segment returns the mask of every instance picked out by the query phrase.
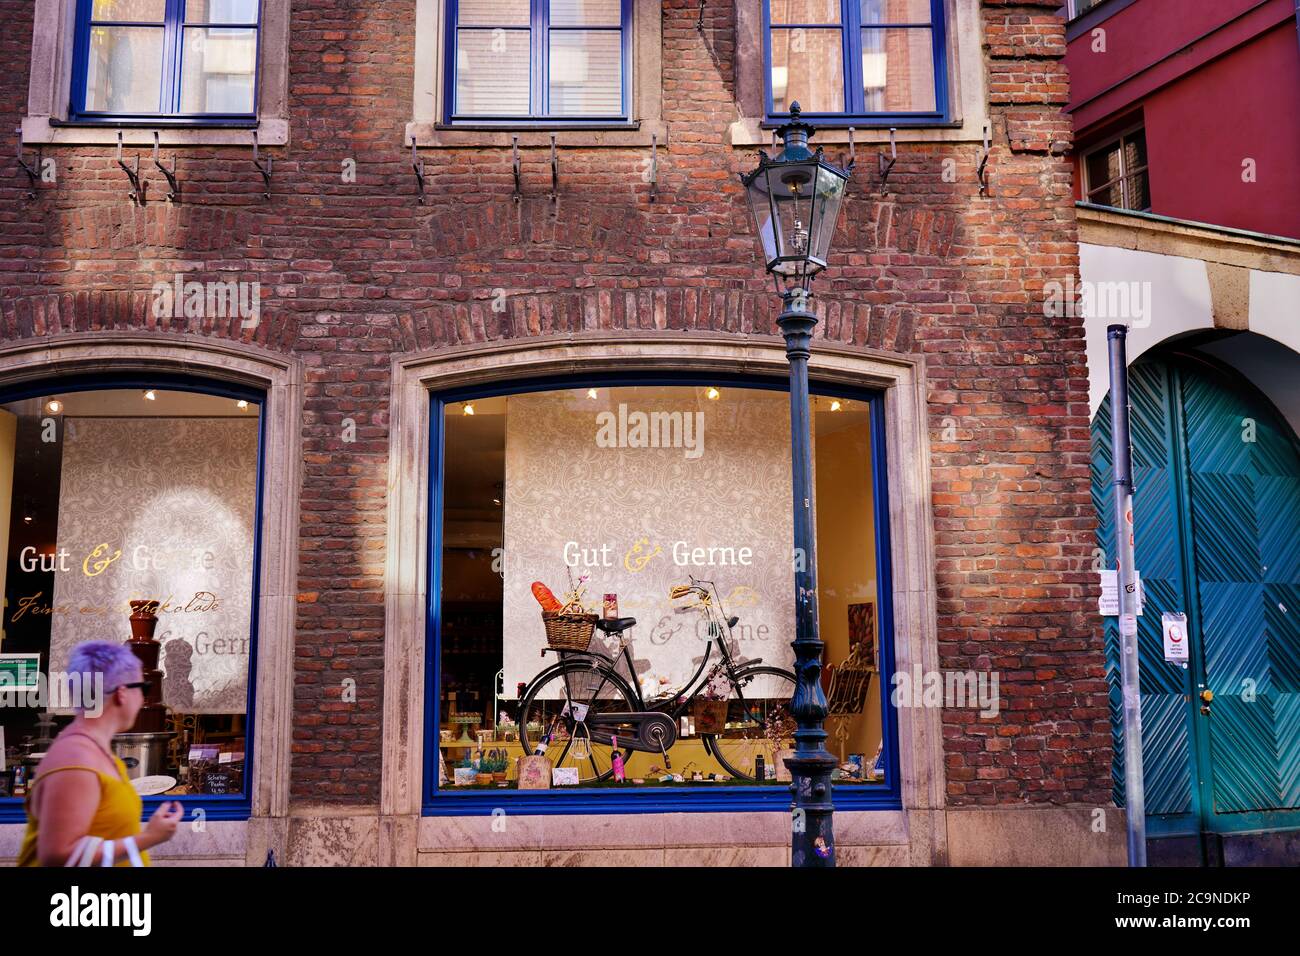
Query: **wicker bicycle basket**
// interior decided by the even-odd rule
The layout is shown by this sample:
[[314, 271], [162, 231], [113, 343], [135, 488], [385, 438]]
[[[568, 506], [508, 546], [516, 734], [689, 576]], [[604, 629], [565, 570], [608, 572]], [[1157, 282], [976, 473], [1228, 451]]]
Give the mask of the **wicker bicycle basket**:
[[596, 621], [600, 618], [597, 614], [583, 612], [579, 605], [569, 605], [558, 611], [543, 611], [542, 616], [548, 644], [552, 649], [565, 650], [584, 651], [588, 649], [593, 635]]

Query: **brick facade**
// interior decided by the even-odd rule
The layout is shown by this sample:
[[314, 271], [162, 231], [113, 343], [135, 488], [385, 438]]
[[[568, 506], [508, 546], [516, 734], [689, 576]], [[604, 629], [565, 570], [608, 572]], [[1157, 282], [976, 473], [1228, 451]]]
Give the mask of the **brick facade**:
[[[583, 330], [624, 329], [772, 334], [774, 310], [736, 174], [754, 166], [754, 150], [732, 147], [734, 12], [731, 2], [708, 2], [700, 31], [697, 0], [664, 0], [662, 109], [670, 144], [660, 149], [657, 198], [642, 177], [648, 148], [562, 148], [558, 204], [550, 201], [549, 151], [523, 151], [523, 201], [515, 203], [509, 148], [424, 150], [428, 201], [419, 206], [402, 129], [411, 118], [415, 1], [301, 0], [293, 4], [289, 55], [290, 145], [276, 150], [270, 202], [246, 147], [176, 149], [183, 203], [167, 204], [163, 178], [148, 161], [149, 202], [135, 207], [109, 147], [46, 146], [59, 174], [32, 202], [11, 156], [0, 190], [0, 342], [49, 337], [75, 330], [138, 329], [248, 339], [306, 364], [292, 774], [294, 801], [365, 805], [378, 801], [383, 686], [384, 564], [390, 361], [399, 352]], [[991, 197], [978, 194], [976, 143], [901, 142], [887, 197], [877, 189], [875, 149], [861, 149], [828, 275], [818, 283], [822, 337], [847, 344], [924, 355], [929, 382], [940, 658], [943, 668], [999, 670], [1004, 710], [996, 722], [962, 710], [944, 713], [946, 787], [950, 805], [1109, 804], [1111, 744], [1101, 636], [1092, 607], [1094, 517], [1089, 490], [1087, 381], [1081, 319], [1044, 317], [1042, 287], [1078, 271], [1069, 146], [1062, 30], [1056, 0], [983, 0], [986, 66], [992, 124]], [[153, 317], [148, 290], [180, 271], [194, 279], [259, 280], [264, 290], [261, 324]], [[0, 116], [11, 131], [26, 110], [32, 27], [31, 0], [0, 0]], [[340, 701], [340, 673], [357, 679], [357, 703]], [[356, 442], [342, 442], [343, 419], [357, 424]], [[340, 175], [351, 158], [356, 182]]]

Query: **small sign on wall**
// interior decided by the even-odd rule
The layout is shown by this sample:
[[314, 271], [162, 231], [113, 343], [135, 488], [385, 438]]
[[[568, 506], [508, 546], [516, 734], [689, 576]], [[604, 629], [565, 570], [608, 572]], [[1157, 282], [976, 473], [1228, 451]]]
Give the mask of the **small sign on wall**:
[[1162, 616], [1164, 655], [1166, 662], [1177, 663], [1186, 668], [1189, 657], [1188, 647], [1187, 618], [1185, 613], [1179, 612], [1164, 612]]

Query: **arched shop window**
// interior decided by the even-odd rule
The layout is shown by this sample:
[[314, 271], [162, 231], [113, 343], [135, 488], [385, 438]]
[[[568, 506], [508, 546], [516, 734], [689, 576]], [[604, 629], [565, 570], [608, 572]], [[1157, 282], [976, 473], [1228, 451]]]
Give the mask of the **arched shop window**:
[[[263, 393], [163, 376], [69, 380], [0, 392], [0, 589], [5, 601], [0, 649], [0, 679], [9, 681], [0, 719], [5, 755], [0, 812], [7, 819], [22, 819], [22, 781], [30, 780], [52, 738], [72, 717], [72, 696], [80, 688], [62, 676], [72, 648], [87, 640], [140, 641], [132, 645], [151, 684], [135, 727], [114, 740], [114, 749], [147, 799], [183, 799], [187, 817], [238, 818], [248, 814], [252, 759], [251, 740], [256, 634]], [[157, 623], [142, 627], [130, 603], [143, 601]]]
[[[763, 379], [628, 378], [624, 375], [433, 395], [425, 813], [452, 814], [499, 806], [503, 798], [537, 812], [787, 807], [790, 797], [782, 752], [792, 747], [793, 562], [789, 403], [784, 381]], [[840, 759], [835, 798], [841, 808], [897, 807], [899, 799], [896, 726], [888, 691], [893, 662], [883, 405], [876, 393], [836, 391], [812, 397], [820, 632], [826, 644], [829, 750]]]

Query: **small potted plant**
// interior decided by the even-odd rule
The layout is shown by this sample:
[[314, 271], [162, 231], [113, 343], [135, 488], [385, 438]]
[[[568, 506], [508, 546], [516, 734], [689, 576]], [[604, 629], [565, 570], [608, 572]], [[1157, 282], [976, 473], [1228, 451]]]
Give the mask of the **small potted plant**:
[[721, 734], [725, 731], [731, 684], [722, 673], [722, 664], [717, 664], [710, 672], [700, 693], [693, 698], [691, 704], [691, 713], [697, 734]]
[[494, 750], [480, 762], [480, 772], [487, 772], [491, 774], [493, 783], [501, 784], [506, 782], [508, 761], [504, 751]]
[[476, 776], [475, 783], [479, 786], [490, 786], [493, 782], [492, 772], [488, 765], [489, 758], [480, 750], [477, 755], [477, 759], [475, 763]]
[[797, 723], [783, 706], [777, 705], [769, 714], [764, 722], [764, 735], [771, 751], [777, 780], [787, 782], [791, 780], [791, 774], [785, 763], [785, 759], [794, 755], [794, 749], [787, 745], [797, 729]]

